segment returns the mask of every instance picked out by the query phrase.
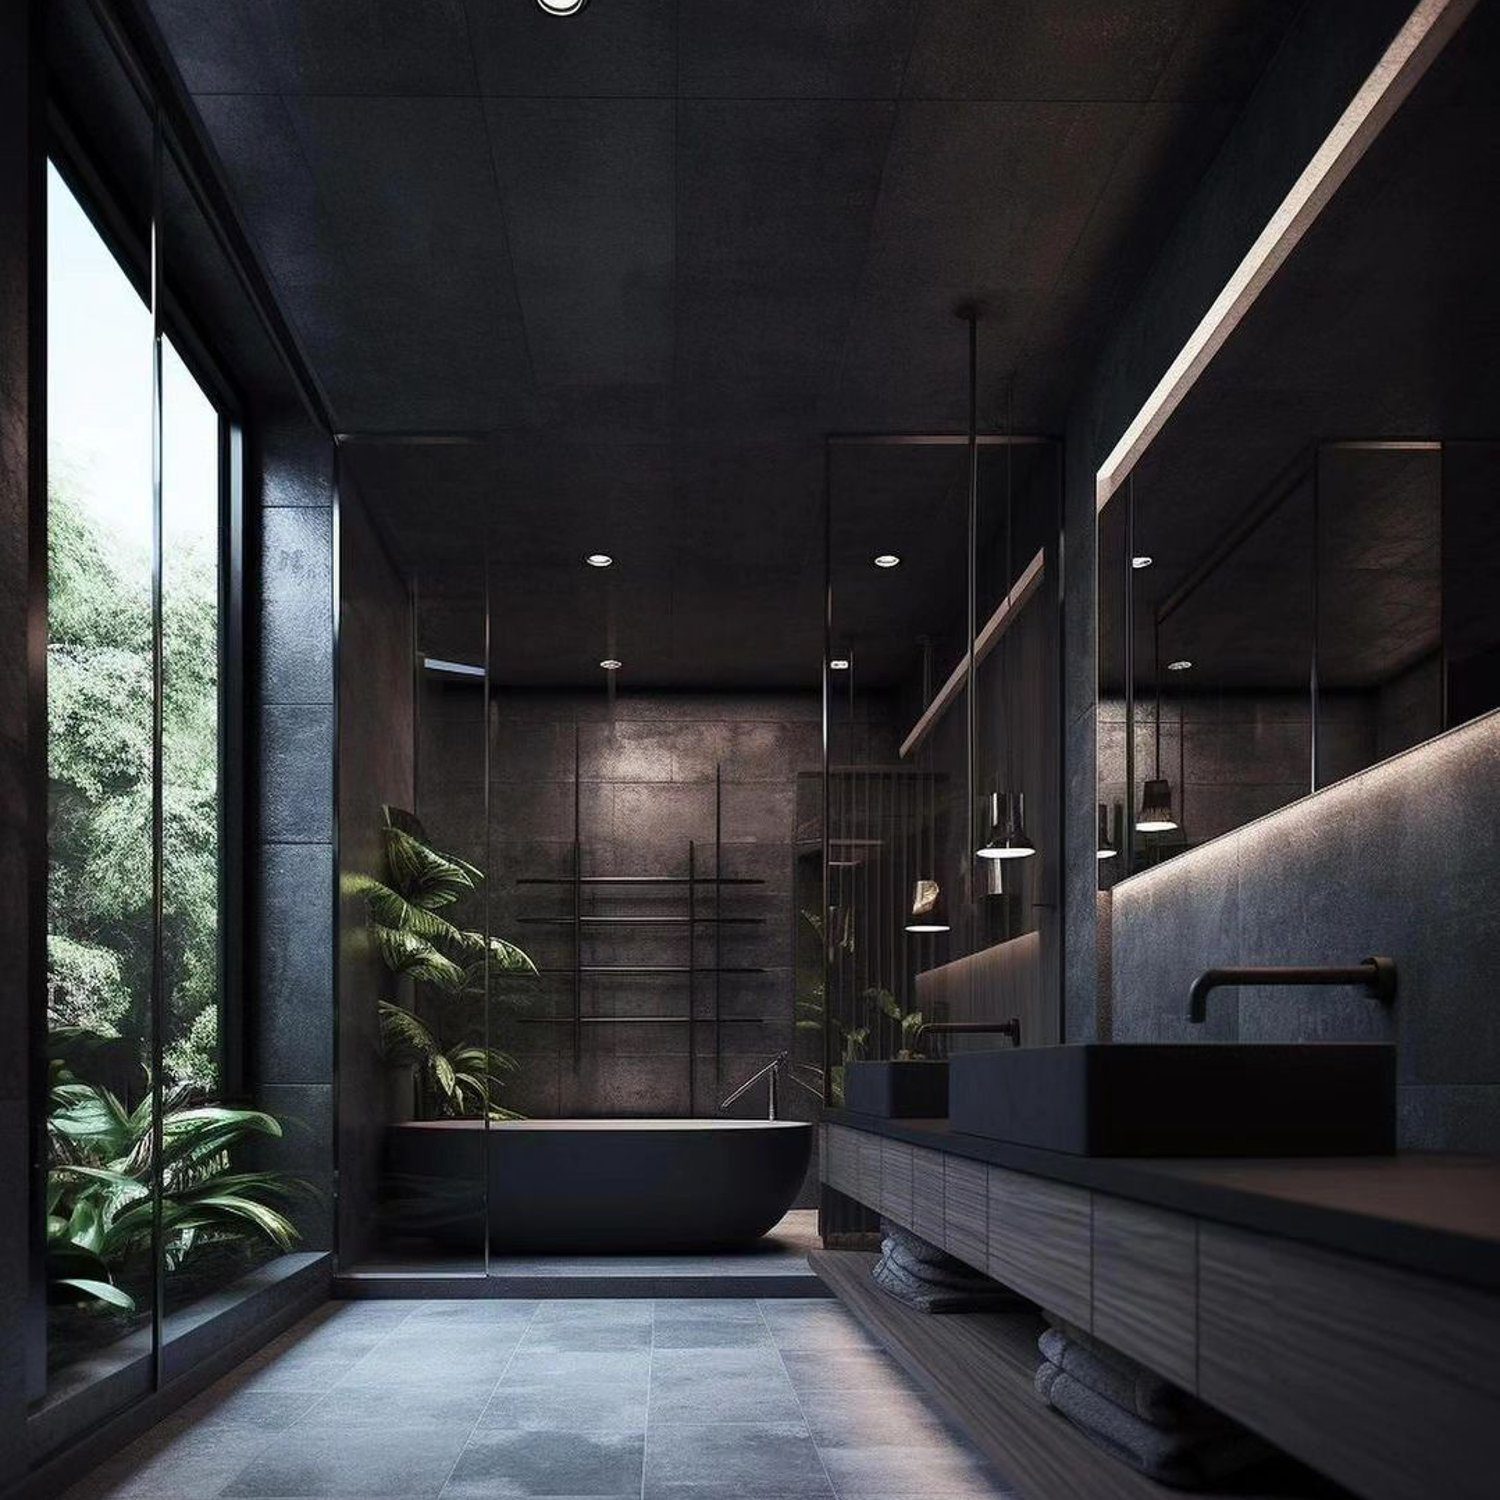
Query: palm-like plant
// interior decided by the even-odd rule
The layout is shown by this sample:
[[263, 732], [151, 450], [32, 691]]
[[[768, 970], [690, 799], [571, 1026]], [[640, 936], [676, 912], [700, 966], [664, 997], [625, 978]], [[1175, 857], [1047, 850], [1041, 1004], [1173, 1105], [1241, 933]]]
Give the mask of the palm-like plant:
[[[145, 1263], [151, 1251], [155, 1208], [152, 1189], [156, 1159], [151, 1095], [130, 1110], [108, 1089], [79, 1082], [59, 1059], [52, 1063], [51, 1110], [48, 1121], [51, 1161], [47, 1190], [47, 1236], [49, 1276], [55, 1295], [67, 1300], [98, 1301], [130, 1313], [136, 1304], [119, 1280], [126, 1267]], [[167, 1270], [175, 1270], [206, 1245], [260, 1237], [286, 1251], [295, 1243], [298, 1233], [279, 1205], [296, 1191], [296, 1184], [275, 1171], [230, 1171], [233, 1153], [255, 1136], [280, 1137], [282, 1128], [272, 1116], [258, 1110], [194, 1104], [191, 1084], [168, 1089], [162, 1100], [160, 1165], [162, 1226]]]
[[[375, 944], [387, 968], [437, 997], [428, 1017], [418, 1013], [416, 1006], [380, 1001], [382, 1046], [389, 1061], [414, 1065], [429, 1096], [443, 1113], [462, 1117], [487, 1113], [493, 1118], [515, 1118], [513, 1113], [492, 1103], [504, 1074], [516, 1071], [516, 1061], [504, 1051], [473, 1041], [473, 1001], [483, 1004], [490, 995], [490, 978], [495, 975], [536, 975], [535, 964], [519, 947], [501, 938], [462, 928], [442, 913], [468, 894], [479, 892], [486, 878], [479, 869], [458, 857], [439, 853], [414, 815], [386, 805], [382, 811], [388, 883], [366, 878], [363, 884]], [[444, 1033], [456, 1028], [460, 1039], [449, 1042]]]

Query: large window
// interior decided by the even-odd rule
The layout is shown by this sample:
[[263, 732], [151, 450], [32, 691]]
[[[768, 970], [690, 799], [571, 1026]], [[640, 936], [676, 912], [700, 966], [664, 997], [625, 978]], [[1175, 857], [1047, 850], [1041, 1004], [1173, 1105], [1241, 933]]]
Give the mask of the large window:
[[[229, 424], [172, 339], [62, 173], [48, 166], [47, 714], [48, 718], [46, 1328], [45, 1395], [52, 1400], [105, 1378], [119, 1402], [140, 1394], [162, 1375], [158, 1354], [174, 1335], [168, 1315], [231, 1283], [246, 1268], [295, 1239], [282, 1211], [290, 1188], [277, 1174], [256, 1170], [255, 1145], [279, 1130], [271, 1117], [227, 1099], [225, 934], [236, 915], [225, 908], [223, 626]], [[159, 418], [160, 468], [155, 467], [153, 431]]]

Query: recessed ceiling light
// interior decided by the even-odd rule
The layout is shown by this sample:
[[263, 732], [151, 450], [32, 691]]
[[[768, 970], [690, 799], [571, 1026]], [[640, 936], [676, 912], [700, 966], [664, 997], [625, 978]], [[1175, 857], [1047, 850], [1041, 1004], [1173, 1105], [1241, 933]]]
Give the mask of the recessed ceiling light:
[[606, 671], [611, 672], [619, 670], [623, 665], [621, 661], [613, 658], [606, 658], [599, 661], [599, 666]]
[[1191, 669], [1193, 665], [1192, 661], [1188, 659], [1179, 659], [1168, 663], [1166, 668], [1170, 671], [1179, 672]]
[[1148, 555], [1139, 555], [1131, 557], [1131, 565], [1133, 569], [1138, 570], [1149, 568], [1153, 563], [1154, 559]]
[[612, 565], [613, 559], [611, 555], [600, 553], [590, 553], [584, 559], [589, 566], [596, 568], [606, 568]]
[[548, 14], [558, 16], [568, 16], [581, 12], [588, 0], [536, 0], [541, 9]]
[[846, 658], [835, 658], [830, 660], [829, 664], [830, 670], [839, 671], [844, 671], [850, 669], [850, 660]]
[[876, 555], [873, 559], [874, 565], [879, 568], [888, 569], [898, 566], [901, 560], [898, 555], [889, 553]]

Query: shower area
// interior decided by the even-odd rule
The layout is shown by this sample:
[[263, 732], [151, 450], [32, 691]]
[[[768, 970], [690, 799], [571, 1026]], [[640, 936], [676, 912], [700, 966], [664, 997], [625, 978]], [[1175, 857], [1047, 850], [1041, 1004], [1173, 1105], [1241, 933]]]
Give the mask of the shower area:
[[362, 495], [367, 459], [357, 451], [341, 470], [339, 1118], [341, 1264], [348, 1277], [493, 1277], [576, 1265], [581, 1258], [737, 1254], [753, 1272], [800, 1260], [815, 1233], [813, 1126], [822, 1099], [814, 1068], [796, 1066], [798, 786], [821, 778], [823, 739], [816, 604], [821, 558], [759, 593], [804, 630], [786, 628], [763, 658], [728, 618], [716, 640], [672, 605], [661, 563], [628, 539], [612, 554], [441, 560], [418, 568]]

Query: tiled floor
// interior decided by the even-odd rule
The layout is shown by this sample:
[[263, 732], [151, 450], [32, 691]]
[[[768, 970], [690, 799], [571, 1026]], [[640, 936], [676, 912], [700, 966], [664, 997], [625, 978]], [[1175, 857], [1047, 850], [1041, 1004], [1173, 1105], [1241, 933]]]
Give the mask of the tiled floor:
[[1005, 1487], [836, 1302], [802, 1300], [558, 1300], [331, 1303], [72, 1491], [67, 1500], [168, 1500], [417, 1497], [628, 1497], [634, 1500], [992, 1500]]

